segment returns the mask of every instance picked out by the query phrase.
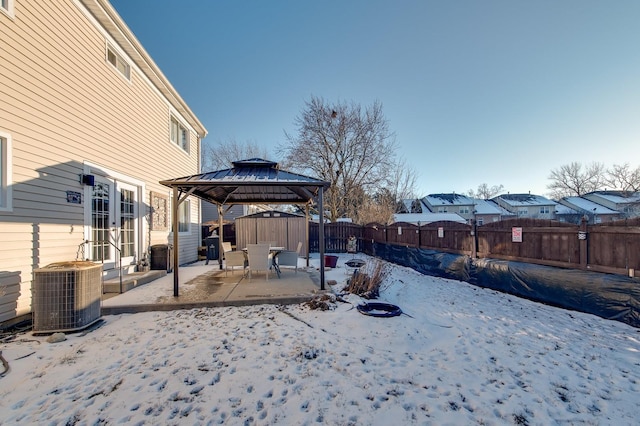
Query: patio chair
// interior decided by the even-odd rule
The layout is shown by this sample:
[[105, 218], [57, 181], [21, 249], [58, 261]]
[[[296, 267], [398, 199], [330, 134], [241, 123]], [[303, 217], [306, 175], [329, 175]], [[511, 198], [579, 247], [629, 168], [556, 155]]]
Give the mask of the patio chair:
[[270, 252], [270, 246], [267, 244], [247, 244], [248, 271], [250, 280], [254, 271], [266, 271], [266, 279], [268, 280], [270, 271], [272, 266], [272, 258]]
[[286, 266], [289, 267], [293, 267], [297, 274], [298, 260], [298, 254], [294, 251], [283, 251], [278, 254], [276, 259], [280, 267]]
[[225, 253], [225, 276], [229, 276], [227, 275], [230, 268], [232, 272], [232, 275], [235, 270], [235, 267], [242, 266], [243, 276], [245, 275], [246, 261], [246, 257], [244, 251], [229, 251]]
[[222, 242], [222, 249], [223, 253], [231, 252], [232, 250], [231, 242]]

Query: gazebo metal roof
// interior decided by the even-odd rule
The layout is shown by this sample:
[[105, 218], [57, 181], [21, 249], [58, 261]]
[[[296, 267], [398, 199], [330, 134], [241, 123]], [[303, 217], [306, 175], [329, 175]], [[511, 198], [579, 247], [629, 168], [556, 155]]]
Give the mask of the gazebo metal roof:
[[233, 168], [203, 173], [195, 175], [161, 181], [160, 183], [173, 188], [177, 188], [181, 191], [218, 205], [247, 204], [306, 204], [318, 196], [320, 188], [328, 188], [330, 183], [306, 176], [286, 171], [280, 169], [277, 163], [257, 158], [233, 162]]
[[[160, 181], [161, 184], [173, 189], [172, 215], [173, 230], [177, 229], [178, 206], [189, 196], [195, 196], [201, 199], [218, 205], [220, 213], [222, 205], [245, 204], [304, 204], [308, 205], [317, 197], [319, 210], [323, 212], [323, 191], [330, 186], [329, 182], [290, 172], [280, 170], [278, 163], [258, 158], [246, 159], [248, 160], [235, 161], [232, 168], [183, 177]], [[321, 288], [324, 289], [324, 221], [320, 221], [320, 262]], [[174, 255], [174, 296], [178, 297], [178, 255]], [[174, 231], [173, 236], [174, 251], [178, 254], [178, 234]]]

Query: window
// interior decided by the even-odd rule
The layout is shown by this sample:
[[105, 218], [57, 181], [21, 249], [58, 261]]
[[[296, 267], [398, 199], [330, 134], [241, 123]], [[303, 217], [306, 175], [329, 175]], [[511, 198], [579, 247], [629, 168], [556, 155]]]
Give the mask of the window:
[[547, 206], [541, 206], [540, 209], [540, 214], [549, 214], [550, 212], [550, 208]]
[[461, 206], [459, 209], [459, 213], [464, 214], [469, 214], [470, 210], [468, 206]]
[[14, 16], [13, 5], [14, 0], [0, 0], [0, 11], [5, 12], [8, 16], [12, 17]]
[[190, 201], [185, 199], [178, 207], [178, 232], [190, 232]]
[[0, 211], [10, 211], [12, 207], [11, 180], [11, 140], [10, 135], [0, 132]]
[[526, 208], [519, 208], [517, 214], [519, 216], [528, 216], [528, 209]]
[[170, 135], [171, 141], [187, 152], [189, 152], [189, 133], [186, 128], [179, 123], [177, 119], [172, 116], [170, 126]]
[[447, 213], [447, 207], [438, 207], [438, 213]]
[[130, 80], [130, 67], [128, 63], [118, 54], [110, 47], [108, 45], [107, 50], [107, 61], [113, 65], [127, 80]]

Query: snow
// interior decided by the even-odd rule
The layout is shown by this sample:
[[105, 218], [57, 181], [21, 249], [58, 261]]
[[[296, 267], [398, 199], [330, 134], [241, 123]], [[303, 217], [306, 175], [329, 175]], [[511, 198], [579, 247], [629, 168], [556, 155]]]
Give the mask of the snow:
[[[544, 305], [460, 282], [421, 275], [412, 270], [389, 264], [379, 300], [398, 305], [405, 314], [384, 319], [362, 315], [354, 308], [362, 299], [349, 294], [330, 311], [312, 310], [302, 305], [227, 307], [103, 316], [103, 326], [84, 332], [68, 334], [63, 342], [47, 343], [47, 336], [35, 336], [29, 332], [3, 336], [0, 348], [11, 369], [0, 378], [0, 424], [261, 424], [339, 424], [378, 425], [397, 424], [470, 425], [637, 424], [640, 399], [640, 331], [622, 323]], [[111, 304], [133, 300], [172, 279], [168, 276], [111, 299]], [[333, 290], [339, 293], [347, 278], [343, 264], [353, 256], [340, 255], [339, 268], [327, 271], [326, 278], [338, 281]], [[356, 255], [372, 264], [375, 259]]]

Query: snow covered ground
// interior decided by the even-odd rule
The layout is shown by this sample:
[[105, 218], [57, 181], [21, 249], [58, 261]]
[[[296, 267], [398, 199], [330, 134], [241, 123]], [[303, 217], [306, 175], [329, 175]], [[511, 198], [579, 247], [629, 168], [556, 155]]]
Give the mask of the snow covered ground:
[[[361, 315], [355, 307], [361, 299], [350, 294], [331, 311], [312, 310], [304, 306], [260, 306], [213, 308], [105, 316], [103, 326], [86, 333], [68, 334], [62, 343], [46, 343], [46, 337], [25, 333], [3, 337], [0, 348], [11, 369], [0, 378], [0, 424], [151, 424], [279, 424], [386, 425], [390, 424], [517, 425], [588, 424], [599, 425], [636, 425], [640, 420], [640, 330], [618, 322], [547, 306], [456, 281], [424, 276], [406, 268], [390, 265], [380, 300], [398, 305], [405, 314], [387, 319]], [[342, 264], [352, 256], [342, 255], [337, 268], [325, 274], [338, 282], [333, 291], [339, 292], [348, 277]], [[153, 291], [155, 281], [128, 293]]]

